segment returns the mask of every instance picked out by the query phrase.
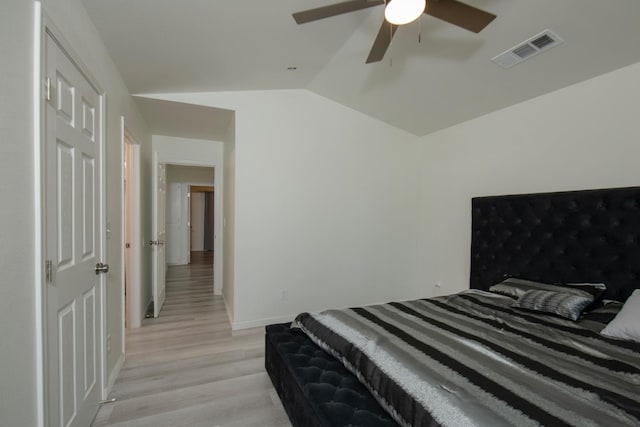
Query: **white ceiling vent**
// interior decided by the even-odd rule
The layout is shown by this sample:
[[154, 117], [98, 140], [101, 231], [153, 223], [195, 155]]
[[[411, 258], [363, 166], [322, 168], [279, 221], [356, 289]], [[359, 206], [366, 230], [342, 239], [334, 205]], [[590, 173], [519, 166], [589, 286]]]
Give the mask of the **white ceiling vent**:
[[552, 31], [548, 29], [534, 36], [512, 48], [491, 59], [494, 62], [503, 68], [507, 69], [521, 62], [564, 42], [565, 41]]

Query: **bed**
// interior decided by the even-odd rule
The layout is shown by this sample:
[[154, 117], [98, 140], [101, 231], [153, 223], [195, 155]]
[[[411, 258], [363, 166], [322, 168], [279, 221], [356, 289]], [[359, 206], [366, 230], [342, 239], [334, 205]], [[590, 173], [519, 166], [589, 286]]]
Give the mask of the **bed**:
[[[614, 302], [605, 305], [602, 301], [626, 301], [640, 285], [640, 187], [476, 198], [472, 200], [471, 261], [470, 290], [458, 294], [421, 300], [394, 302], [374, 306], [300, 314], [293, 328], [288, 324], [266, 326], [266, 369], [294, 426], [491, 425], [640, 425], [640, 343], [607, 336], [599, 333], [624, 306]], [[545, 285], [591, 283], [567, 293], [550, 291]], [[500, 291], [522, 280], [524, 293], [516, 297]], [[553, 301], [551, 314], [539, 311], [540, 300]], [[557, 308], [565, 309], [569, 300], [571, 320]], [[593, 297], [590, 301], [583, 295], [586, 288]], [[541, 283], [542, 289], [530, 289], [531, 284]], [[559, 294], [563, 302], [556, 305]]]

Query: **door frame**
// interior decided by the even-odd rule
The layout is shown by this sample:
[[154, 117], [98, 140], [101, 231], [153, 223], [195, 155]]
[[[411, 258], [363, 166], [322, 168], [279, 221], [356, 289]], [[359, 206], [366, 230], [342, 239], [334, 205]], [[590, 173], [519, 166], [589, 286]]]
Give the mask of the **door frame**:
[[[176, 265], [186, 265], [190, 264], [191, 233], [190, 231], [191, 201], [191, 187], [195, 186], [200, 187], [209, 187], [216, 188], [212, 183], [178, 182], [167, 182], [167, 186], [174, 184], [179, 186], [180, 206], [180, 215], [181, 219], [179, 236], [180, 240], [179, 250], [181, 255], [178, 263], [168, 263], [169, 266]], [[167, 166], [175, 166], [175, 163], [167, 163]]]
[[[222, 163], [214, 160], [210, 160], [194, 161], [181, 159], [173, 155], [169, 155], [154, 150], [155, 155], [152, 164], [152, 168], [157, 168], [157, 163], [163, 163], [167, 165], [207, 167], [214, 167], [214, 188], [219, 188], [221, 191], [215, 191], [214, 199], [214, 231], [215, 235], [214, 244], [214, 255], [213, 278], [214, 276], [213, 290], [215, 295], [222, 295], [223, 261], [224, 257], [223, 250], [223, 205], [224, 201], [222, 196], [223, 180], [223, 168]], [[219, 218], [219, 221], [215, 221], [215, 218]]]
[[[98, 207], [97, 212], [101, 243], [97, 255], [104, 263], [108, 263], [106, 247], [107, 234], [106, 225], [106, 128], [105, 124], [106, 112], [106, 92], [75, 50], [52, 20], [43, 10], [40, 2], [35, 2], [34, 33], [34, 80], [33, 94], [34, 122], [34, 191], [35, 213], [35, 257], [36, 353], [37, 370], [36, 375], [37, 389], [38, 427], [48, 426], [47, 333], [47, 312], [45, 267], [46, 227], [46, 187], [45, 183], [46, 173], [46, 161], [45, 112], [46, 106], [44, 80], [46, 63], [45, 56], [46, 37], [50, 35], [100, 95], [101, 116], [97, 118], [101, 142], [99, 150], [100, 154], [100, 173], [98, 177]], [[106, 323], [106, 275], [100, 275], [99, 291], [101, 296], [101, 304], [97, 307], [99, 322], [99, 356], [98, 360], [101, 383], [101, 398], [106, 399], [108, 393], [107, 384]]]
[[[209, 187], [213, 188], [214, 198], [214, 235], [216, 231], [216, 216], [215, 199], [216, 195], [215, 190], [215, 180], [214, 183], [194, 183], [196, 182], [183, 183], [186, 187], [186, 192], [188, 196], [186, 202], [188, 212], [188, 216], [189, 228], [187, 236], [187, 242], [186, 249], [188, 258], [190, 264], [191, 238], [191, 216], [192, 194], [192, 187]], [[214, 257], [215, 255], [215, 241], [214, 239]], [[215, 167], [214, 169], [214, 176], [215, 174]]]
[[[122, 270], [121, 274], [122, 280], [122, 298], [125, 308], [125, 314], [122, 320], [122, 347], [125, 354], [126, 328], [137, 328], [141, 326], [143, 317], [141, 297], [141, 282], [142, 244], [140, 189], [141, 181], [140, 145], [139, 141], [127, 126], [125, 116], [121, 116], [121, 157], [123, 161], [121, 165], [122, 186], [121, 191], [122, 219], [122, 240], [123, 244], [127, 243], [126, 229], [125, 224], [129, 223], [129, 239], [132, 251], [122, 250]], [[130, 145], [131, 162], [133, 166], [129, 165], [130, 176], [127, 178], [127, 171], [124, 166], [126, 146]], [[129, 282], [125, 285], [126, 281], [125, 260], [127, 256], [131, 259], [129, 265], [134, 265], [130, 272]], [[126, 194], [124, 181], [128, 178], [128, 191]], [[129, 214], [126, 210], [127, 206], [125, 199], [129, 199]], [[128, 318], [129, 324], [125, 324]]]
[[[164, 237], [166, 241], [166, 163], [159, 160], [159, 153], [153, 150], [152, 157], [152, 222], [152, 241], [156, 241], [152, 249], [152, 293], [154, 313], [154, 318], [158, 318], [166, 297], [166, 270], [167, 270], [165, 242], [161, 242], [158, 235], [160, 229], [164, 229]], [[164, 207], [165, 211], [162, 216], [163, 223], [161, 228], [159, 222], [160, 217], [157, 210], [158, 205], [159, 185], [159, 169], [160, 165], [164, 165], [163, 176], [165, 191]], [[158, 290], [159, 277], [163, 277], [164, 282], [162, 287], [163, 295], [162, 301], [158, 304], [159, 295]], [[163, 265], [159, 264], [160, 258], [159, 251], [165, 250]], [[157, 274], [161, 267], [164, 270], [162, 275]]]

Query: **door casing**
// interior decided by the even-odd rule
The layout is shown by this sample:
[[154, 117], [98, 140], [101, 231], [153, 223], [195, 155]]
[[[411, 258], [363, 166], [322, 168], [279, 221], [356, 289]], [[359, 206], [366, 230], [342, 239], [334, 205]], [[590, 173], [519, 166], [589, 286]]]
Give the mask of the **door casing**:
[[[122, 263], [123, 267], [122, 276], [122, 297], [125, 302], [125, 315], [122, 320], [122, 336], [123, 340], [122, 347], [124, 352], [125, 346], [125, 328], [136, 328], [141, 326], [143, 315], [141, 296], [141, 275], [142, 251], [144, 243], [142, 238], [140, 200], [140, 144], [133, 134], [126, 126], [125, 117], [121, 116], [121, 125], [122, 158], [129, 161], [128, 170], [125, 170], [123, 161], [122, 170], [123, 185], [122, 192], [122, 224], [128, 224], [128, 236], [124, 226], [122, 230], [122, 242], [131, 244], [131, 248], [122, 250]], [[129, 272], [125, 272], [124, 266], [130, 265]], [[126, 194], [124, 186], [125, 178], [127, 183], [127, 189]], [[127, 148], [130, 155], [126, 156]], [[128, 323], [125, 327], [125, 318]], [[128, 206], [130, 211], [125, 210]], [[126, 284], [126, 296], [125, 293], [125, 282]]]
[[[34, 79], [33, 83], [34, 147], [34, 163], [35, 247], [34, 268], [35, 274], [36, 334], [36, 350], [37, 412], [38, 427], [48, 427], [47, 334], [47, 312], [45, 264], [46, 260], [46, 202], [45, 168], [46, 162], [46, 125], [45, 121], [46, 93], [44, 80], [46, 63], [45, 58], [46, 36], [51, 36], [75, 64], [84, 76], [100, 95], [101, 115], [98, 119], [101, 144], [100, 149], [100, 172], [98, 177], [98, 199], [97, 220], [101, 244], [97, 249], [99, 258], [106, 263], [106, 244], [107, 236], [105, 223], [106, 211], [105, 167], [106, 163], [105, 140], [106, 93], [93, 74], [53, 22], [42, 9], [41, 2], [34, 2]], [[106, 275], [101, 275], [99, 290], [101, 294], [101, 304], [96, 308], [99, 312], [98, 338], [99, 342], [98, 372], [101, 378], [101, 398], [105, 399], [109, 391], [107, 385], [106, 320]]]
[[153, 158], [152, 207], [153, 205], [152, 225], [153, 239], [150, 243], [153, 251], [152, 260], [153, 269], [152, 276], [152, 289], [154, 313], [154, 318], [158, 317], [164, 303], [166, 294], [166, 271], [167, 267], [165, 254], [166, 232], [166, 163], [158, 161], [158, 152], [153, 152]]

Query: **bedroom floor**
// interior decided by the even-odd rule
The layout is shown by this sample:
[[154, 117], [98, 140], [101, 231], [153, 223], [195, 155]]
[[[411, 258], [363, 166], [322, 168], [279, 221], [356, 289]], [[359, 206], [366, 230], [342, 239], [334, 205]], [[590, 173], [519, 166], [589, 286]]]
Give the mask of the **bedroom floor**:
[[126, 342], [127, 358], [109, 398], [117, 398], [116, 402], [103, 405], [92, 425], [96, 427], [107, 426], [209, 426], [274, 426], [291, 426], [264, 368], [264, 327], [232, 332], [221, 296], [212, 295], [212, 253], [192, 253], [192, 265], [168, 267], [166, 301], [158, 319], [146, 319], [141, 328], [127, 332]]

